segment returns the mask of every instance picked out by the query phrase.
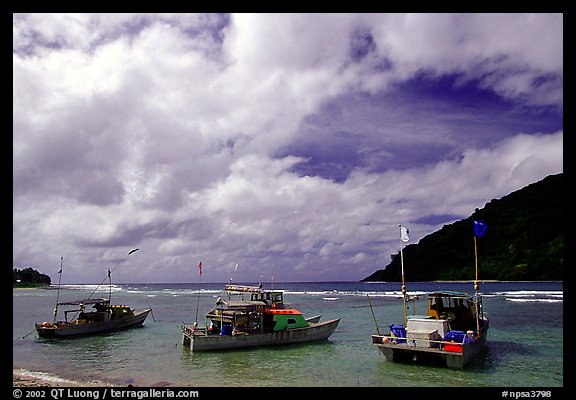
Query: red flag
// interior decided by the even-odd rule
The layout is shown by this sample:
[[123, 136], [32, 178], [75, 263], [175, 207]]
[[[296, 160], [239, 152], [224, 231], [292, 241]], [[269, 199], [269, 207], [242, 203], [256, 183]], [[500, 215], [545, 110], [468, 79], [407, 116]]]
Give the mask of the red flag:
[[202, 274], [202, 263], [200, 260], [199, 267], [199, 272], [201, 276]]

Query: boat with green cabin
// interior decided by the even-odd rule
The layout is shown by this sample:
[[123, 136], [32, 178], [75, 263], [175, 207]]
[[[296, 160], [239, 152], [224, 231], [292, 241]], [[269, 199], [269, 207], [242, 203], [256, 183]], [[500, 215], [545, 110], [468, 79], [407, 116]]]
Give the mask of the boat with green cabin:
[[306, 319], [301, 312], [284, 304], [284, 290], [265, 290], [260, 286], [226, 285], [225, 291], [228, 295], [228, 299], [218, 298], [214, 307], [205, 315], [205, 327], [198, 327], [196, 322], [190, 325], [181, 323], [182, 343], [195, 352], [225, 350], [250, 347], [281, 345], [325, 340], [333, 333], [338, 325], [340, 318], [321, 322], [318, 315]]

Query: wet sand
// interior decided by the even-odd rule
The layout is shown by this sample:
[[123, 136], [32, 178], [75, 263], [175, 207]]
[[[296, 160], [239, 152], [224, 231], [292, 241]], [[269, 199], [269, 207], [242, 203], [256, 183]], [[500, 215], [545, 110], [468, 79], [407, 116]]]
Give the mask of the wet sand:
[[13, 369], [13, 386], [16, 387], [96, 387], [111, 386], [103, 383], [87, 382], [81, 382], [58, 377], [42, 373], [35, 373], [20, 369]]
[[[13, 369], [13, 387], [119, 387], [109, 383], [92, 381], [81, 381], [64, 378], [41, 372], [35, 372], [24, 369]], [[173, 385], [168, 381], [162, 380], [150, 385], [150, 387], [164, 387]], [[120, 386], [133, 387], [132, 383]]]

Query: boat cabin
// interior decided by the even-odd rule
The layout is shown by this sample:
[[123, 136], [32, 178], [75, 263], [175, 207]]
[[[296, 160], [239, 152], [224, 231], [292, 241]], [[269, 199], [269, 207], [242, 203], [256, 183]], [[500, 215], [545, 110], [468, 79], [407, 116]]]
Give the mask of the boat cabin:
[[[282, 290], [264, 290], [260, 287], [233, 285], [227, 285], [225, 289], [229, 296], [238, 295], [239, 299], [226, 299], [218, 298], [215, 307], [206, 314], [207, 333], [224, 335], [239, 334], [244, 334], [252, 332], [268, 332], [307, 327], [308, 323], [300, 311], [285, 307]], [[249, 294], [249, 300], [245, 299]]]
[[478, 309], [482, 320], [483, 311], [481, 297], [477, 306], [475, 298], [464, 292], [444, 291], [438, 292], [432, 292], [428, 294], [428, 317], [438, 320], [446, 320], [452, 330], [466, 331], [471, 330], [476, 330], [477, 326], [476, 315]]
[[275, 331], [282, 331], [290, 329], [304, 328], [308, 326], [308, 323], [305, 319], [300, 311], [293, 309], [271, 309], [264, 313], [264, 323], [265, 329]]
[[[412, 338], [416, 340], [414, 343], [416, 346], [423, 345], [437, 346], [437, 342], [451, 336], [449, 332], [462, 332], [472, 334], [478, 334], [479, 328], [481, 332], [484, 322], [481, 298], [476, 304], [476, 298], [464, 292], [444, 291], [433, 292], [427, 293], [427, 315], [422, 315], [414, 314], [406, 317], [406, 327], [397, 326], [398, 332], [393, 332], [396, 336]], [[480, 313], [481, 318], [477, 321], [476, 316], [477, 308]], [[417, 339], [423, 339], [422, 343], [418, 343]]]
[[225, 290], [229, 295], [229, 299], [234, 294], [239, 296], [244, 300], [244, 295], [250, 295], [250, 301], [255, 302], [264, 302], [267, 307], [278, 308], [284, 308], [283, 291], [281, 290], [265, 290], [260, 287], [239, 285], [226, 285]]
[[[100, 298], [98, 299], [86, 299], [74, 301], [58, 303], [58, 306], [78, 306], [78, 309], [71, 309], [64, 311], [65, 323], [73, 322], [79, 324], [85, 323], [109, 321], [111, 319], [110, 304], [109, 299]], [[92, 305], [95, 311], [85, 311], [87, 305]], [[75, 313], [72, 320], [68, 322], [68, 314]]]

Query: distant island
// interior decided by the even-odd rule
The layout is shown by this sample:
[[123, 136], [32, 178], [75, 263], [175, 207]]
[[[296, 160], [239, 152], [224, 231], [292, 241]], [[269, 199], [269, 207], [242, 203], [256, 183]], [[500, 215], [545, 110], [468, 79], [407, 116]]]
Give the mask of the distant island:
[[13, 288], [45, 287], [50, 286], [51, 282], [51, 278], [47, 275], [41, 273], [30, 267], [22, 269], [13, 268]]
[[[479, 280], [505, 280], [509, 281], [530, 280], [536, 281], [551, 280], [563, 280], [563, 230], [566, 223], [564, 212], [563, 173], [551, 175], [499, 199], [492, 200], [481, 209], [477, 209], [470, 217], [445, 226], [439, 230], [422, 238], [417, 244], [410, 244], [403, 249], [405, 281], [462, 280], [474, 280], [475, 274], [473, 220], [483, 220], [487, 226], [486, 234], [477, 238], [478, 250]], [[391, 256], [391, 261], [384, 269], [378, 270], [361, 281], [401, 281], [400, 252]]]

